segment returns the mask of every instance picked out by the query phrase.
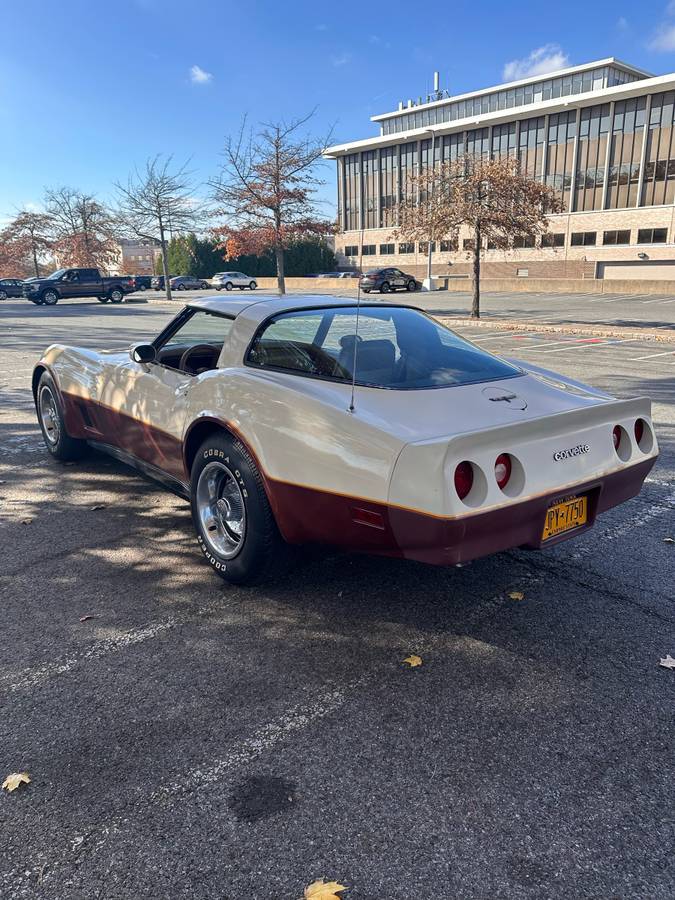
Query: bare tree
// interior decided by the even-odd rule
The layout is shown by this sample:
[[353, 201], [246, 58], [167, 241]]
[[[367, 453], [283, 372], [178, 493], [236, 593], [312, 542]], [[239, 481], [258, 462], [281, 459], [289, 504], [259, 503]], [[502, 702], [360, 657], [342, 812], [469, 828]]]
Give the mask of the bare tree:
[[257, 132], [247, 131], [245, 118], [236, 137], [225, 139], [224, 162], [218, 175], [211, 183], [216, 203], [227, 224], [216, 230], [227, 258], [233, 258], [244, 253], [260, 254], [272, 248], [275, 252], [279, 293], [285, 294], [285, 267], [284, 252], [289, 242], [305, 236], [327, 234], [334, 230], [334, 225], [320, 216], [315, 195], [317, 188], [323, 183], [314, 172], [332, 135], [317, 139], [304, 134], [304, 127], [315, 113], [290, 122], [262, 123]]
[[457, 238], [462, 225], [471, 231], [472, 279], [472, 317], [480, 318], [480, 270], [484, 241], [497, 248], [509, 249], [517, 237], [535, 238], [546, 232], [548, 227], [547, 215], [563, 211], [562, 201], [554, 189], [522, 173], [518, 160], [512, 157], [492, 159], [480, 157], [466, 156], [423, 171], [409, 179], [404, 198], [397, 207], [398, 225], [395, 234], [407, 241]]
[[85, 266], [95, 266], [106, 269], [118, 255], [116, 221], [111, 211], [94, 196], [69, 187], [60, 187], [47, 190], [45, 196], [46, 213], [50, 218], [53, 230], [53, 247], [62, 265]]
[[143, 171], [135, 170], [128, 178], [126, 185], [114, 183], [118, 194], [120, 220], [138, 237], [158, 242], [161, 248], [164, 282], [167, 299], [171, 300], [167, 254], [167, 236], [199, 229], [200, 221], [204, 213], [203, 204], [194, 200], [195, 185], [186, 163], [172, 170], [172, 156], [163, 159], [159, 156], [147, 160]]
[[51, 216], [47, 214], [22, 209], [3, 231], [3, 242], [17, 242], [17, 246], [22, 246], [26, 255], [31, 259], [33, 266], [33, 274], [38, 278], [40, 274], [39, 258], [44, 257], [45, 253], [51, 250], [54, 242], [53, 235], [53, 221]]

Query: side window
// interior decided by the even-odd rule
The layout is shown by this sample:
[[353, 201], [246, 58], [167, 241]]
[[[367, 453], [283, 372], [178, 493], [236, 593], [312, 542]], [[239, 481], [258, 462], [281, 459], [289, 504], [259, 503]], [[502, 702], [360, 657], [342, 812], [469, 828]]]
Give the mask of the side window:
[[174, 347], [186, 347], [201, 344], [210, 344], [214, 346], [222, 346], [232, 327], [232, 319], [206, 311], [198, 310], [181, 326], [160, 345], [162, 349]]
[[272, 319], [257, 336], [247, 357], [247, 363], [256, 366], [287, 370], [310, 375], [333, 375], [336, 365], [336, 358], [327, 353], [319, 347], [320, 334], [324, 322], [330, 314], [323, 310], [306, 312], [288, 313]]

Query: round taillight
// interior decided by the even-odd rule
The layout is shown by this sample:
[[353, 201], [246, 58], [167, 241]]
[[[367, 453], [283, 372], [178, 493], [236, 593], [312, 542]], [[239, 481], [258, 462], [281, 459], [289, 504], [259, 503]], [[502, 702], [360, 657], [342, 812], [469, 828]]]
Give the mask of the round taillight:
[[511, 459], [509, 455], [504, 453], [497, 457], [494, 468], [495, 476], [499, 488], [503, 490], [510, 478], [512, 469]]
[[634, 426], [634, 431], [635, 439], [638, 445], [639, 445], [641, 441], [644, 434], [645, 424], [643, 419], [637, 419]]
[[618, 425], [613, 428], [613, 439], [614, 449], [617, 451], [621, 440], [621, 429]]
[[455, 489], [460, 499], [464, 499], [469, 493], [473, 484], [473, 468], [470, 462], [466, 461], [462, 461], [456, 467], [454, 475], [454, 481]]

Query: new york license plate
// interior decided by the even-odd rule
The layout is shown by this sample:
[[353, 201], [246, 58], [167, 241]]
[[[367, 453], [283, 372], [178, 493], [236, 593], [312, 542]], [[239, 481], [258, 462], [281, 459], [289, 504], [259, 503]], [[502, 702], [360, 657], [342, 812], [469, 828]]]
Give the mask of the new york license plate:
[[587, 496], [570, 497], [551, 506], [547, 511], [542, 537], [544, 541], [550, 538], [578, 527], [587, 522]]

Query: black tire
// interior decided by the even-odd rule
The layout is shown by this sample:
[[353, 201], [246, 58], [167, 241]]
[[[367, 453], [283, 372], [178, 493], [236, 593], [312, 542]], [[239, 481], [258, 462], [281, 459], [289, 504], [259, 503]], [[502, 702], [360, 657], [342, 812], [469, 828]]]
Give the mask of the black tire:
[[100, 303], [106, 303], [110, 300], [109, 299], [106, 295], [106, 297], [99, 297], [97, 298]]
[[43, 291], [40, 298], [40, 302], [45, 305], [49, 306], [56, 305], [58, 301], [59, 297], [58, 293], [52, 289], [48, 289]]
[[225, 289], [230, 292], [233, 288], [233, 284], [231, 282], [227, 282], [225, 285]]
[[407, 287], [407, 292], [414, 292], [416, 289], [416, 282], [412, 279], [407, 282], [406, 288]]
[[257, 289], [257, 284], [256, 282], [252, 280], [249, 284], [249, 288], [252, 292], [253, 291]]
[[370, 289], [364, 289], [363, 292], [364, 294], [368, 294], [370, 293]]
[[391, 289], [390, 284], [386, 281], [384, 282], [383, 282], [380, 288], [380, 293], [389, 293]]
[[[284, 572], [288, 566], [292, 555], [291, 548], [283, 541], [277, 526], [264, 488], [263, 481], [254, 461], [242, 443], [224, 433], [214, 432], [199, 448], [192, 467], [191, 478], [191, 511], [199, 545], [207, 560], [216, 573], [231, 584], [250, 584], [259, 583]], [[208, 530], [203, 520], [204, 510], [209, 508], [204, 497], [206, 477], [199, 479], [207, 468], [218, 478], [220, 472], [225, 472], [226, 486], [231, 492], [226, 494], [233, 502], [226, 501], [226, 511], [218, 510], [212, 519], [214, 525]], [[216, 545], [224, 536], [227, 541], [232, 533], [223, 524], [223, 514], [228, 518], [236, 503], [243, 504], [244, 522], [238, 544], [226, 555], [220, 552]], [[215, 524], [215, 516], [220, 516], [221, 527]]]
[[201, 289], [208, 289], [209, 286], [207, 282], [203, 281], [201, 283]]
[[108, 297], [110, 301], [115, 304], [118, 304], [122, 302], [124, 298], [124, 293], [121, 288], [112, 288], [109, 292]]
[[245, 289], [245, 286], [241, 285], [243, 286], [239, 286], [239, 290], [242, 291]]
[[[72, 438], [67, 432], [58, 392], [52, 378], [48, 372], [43, 372], [38, 385], [35, 400], [37, 416], [47, 450], [54, 458], [64, 461], [79, 459], [86, 451], [87, 445], [85, 441]], [[47, 406], [51, 411], [48, 415]]]
[[218, 293], [221, 289], [223, 288], [220, 286], [216, 286], [215, 289]]
[[0, 301], [2, 300], [6, 300], [8, 297], [8, 295], [6, 291], [0, 289]]

